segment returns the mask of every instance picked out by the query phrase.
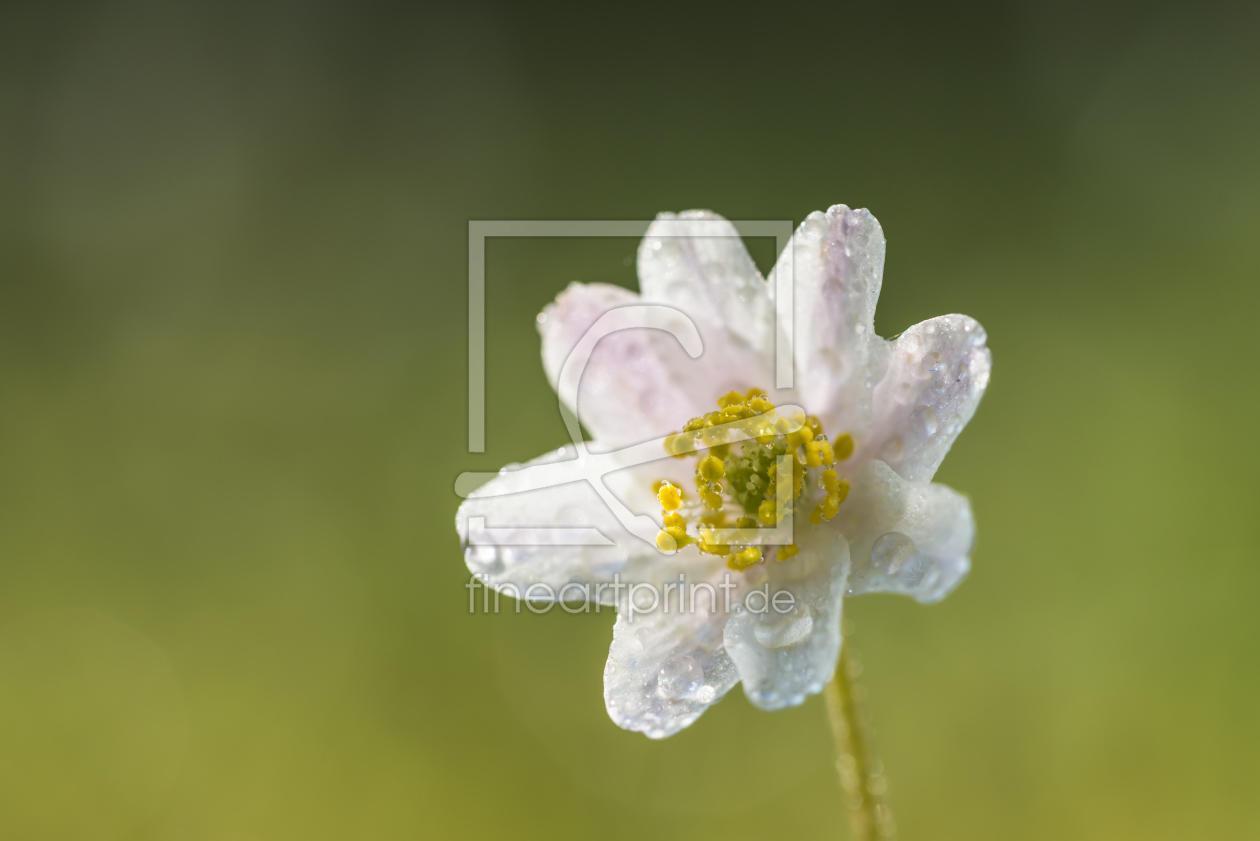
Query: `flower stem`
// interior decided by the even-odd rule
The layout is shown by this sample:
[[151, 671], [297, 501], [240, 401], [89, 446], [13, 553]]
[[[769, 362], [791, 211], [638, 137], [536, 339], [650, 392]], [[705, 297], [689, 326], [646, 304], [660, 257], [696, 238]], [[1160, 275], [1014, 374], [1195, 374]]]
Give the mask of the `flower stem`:
[[824, 690], [829, 720], [835, 743], [837, 768], [849, 808], [851, 838], [855, 841], [888, 841], [895, 838], [895, 829], [889, 808], [884, 800], [886, 785], [880, 762], [874, 755], [869, 724], [862, 707], [864, 691], [856, 682], [861, 667], [846, 638], [833, 678]]

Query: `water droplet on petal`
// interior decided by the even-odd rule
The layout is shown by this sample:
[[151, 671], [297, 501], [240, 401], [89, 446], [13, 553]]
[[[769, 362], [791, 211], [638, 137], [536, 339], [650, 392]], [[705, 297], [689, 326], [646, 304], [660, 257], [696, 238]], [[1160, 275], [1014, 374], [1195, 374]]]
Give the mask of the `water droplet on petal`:
[[895, 575], [907, 561], [914, 557], [917, 548], [913, 540], [906, 535], [899, 532], [889, 532], [880, 536], [874, 543], [871, 550], [871, 561], [876, 569]]
[[658, 691], [663, 697], [674, 700], [683, 698], [696, 690], [702, 684], [704, 676], [703, 668], [695, 659], [688, 656], [677, 656], [667, 661], [658, 672]]
[[911, 430], [917, 435], [924, 438], [930, 437], [937, 431], [938, 423], [935, 411], [929, 406], [922, 406], [912, 412], [909, 419]]
[[711, 703], [716, 698], [717, 692], [714, 686], [709, 685], [705, 685], [696, 690], [694, 698], [701, 703]]
[[808, 638], [812, 633], [813, 620], [808, 610], [803, 607], [797, 612], [783, 616], [767, 616], [755, 626], [754, 634], [758, 642], [766, 648], [775, 649], [788, 647]]
[[501, 555], [498, 546], [485, 544], [480, 544], [468, 547], [466, 554], [467, 563], [479, 572], [493, 574], [502, 572], [504, 568], [504, 560]]
[[931, 350], [923, 356], [920, 362], [921, 367], [924, 371], [929, 373], [937, 371], [940, 365], [940, 354]]

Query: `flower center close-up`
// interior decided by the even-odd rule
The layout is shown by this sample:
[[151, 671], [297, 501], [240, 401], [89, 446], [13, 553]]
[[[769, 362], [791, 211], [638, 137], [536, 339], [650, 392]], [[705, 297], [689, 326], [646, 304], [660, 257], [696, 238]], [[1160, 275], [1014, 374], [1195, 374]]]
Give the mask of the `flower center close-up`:
[[815, 525], [834, 518], [849, 492], [850, 482], [836, 469], [853, 454], [854, 442], [848, 433], [841, 434], [834, 443], [829, 440], [818, 417], [797, 412], [791, 417], [780, 417], [763, 389], [752, 387], [745, 392], [731, 391], [718, 398], [716, 410], [688, 420], [682, 431], [666, 437], [665, 450], [676, 458], [696, 457], [694, 494], [664, 479], [653, 486], [662, 509], [663, 527], [655, 541], [662, 552], [681, 552], [694, 545], [699, 553], [727, 557], [728, 568], [743, 571], [772, 557], [778, 562], [790, 561], [801, 550], [795, 542], [760, 544], [762, 527], [776, 527], [808, 509], [808, 520]]

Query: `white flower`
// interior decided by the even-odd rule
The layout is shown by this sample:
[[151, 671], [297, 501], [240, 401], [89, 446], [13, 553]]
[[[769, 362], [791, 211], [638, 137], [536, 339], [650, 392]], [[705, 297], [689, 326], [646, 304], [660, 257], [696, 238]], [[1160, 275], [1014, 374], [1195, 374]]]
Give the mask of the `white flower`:
[[[988, 382], [991, 362], [982, 327], [970, 317], [949, 314], [916, 325], [890, 341], [876, 336], [872, 327], [886, 249], [882, 229], [869, 211], [837, 206], [811, 214], [797, 230], [768, 281], [762, 279], [730, 223], [708, 211], [661, 215], [649, 230], [638, 252], [639, 294], [603, 284], [572, 284], [539, 316], [543, 361], [554, 388], [570, 352], [596, 320], [614, 308], [643, 303], [667, 304], [692, 318], [704, 346], [694, 360], [670, 333], [651, 329], [621, 330], [599, 340], [581, 378], [576, 411], [592, 437], [590, 452], [609, 452], [674, 432], [716, 410], [721, 396], [758, 386], [776, 406], [800, 405], [830, 437], [835, 460], [805, 431], [777, 437], [778, 451], [797, 455], [799, 498], [792, 502], [795, 551], [765, 547], [723, 555], [702, 553], [694, 545], [666, 554], [630, 531], [585, 480], [519, 492], [510, 470], [471, 494], [456, 515], [469, 569], [489, 587], [557, 593], [569, 583], [644, 582], [668, 597], [653, 609], [633, 611], [624, 589], [591, 591], [592, 598], [619, 610], [604, 678], [607, 710], [617, 725], [658, 739], [683, 729], [741, 680], [751, 703], [768, 710], [798, 705], [830, 680], [839, 655], [842, 597], [876, 591], [904, 593], [924, 602], [940, 600], [967, 574], [975, 527], [967, 497], [930, 480], [956, 437], [973, 414]], [[663, 548], [704, 540], [702, 516], [715, 514], [692, 489], [700, 453], [633, 465], [606, 475], [606, 486], [629, 510], [675, 527]], [[728, 484], [717, 491], [723, 511], [754, 515], [767, 472], [748, 467], [757, 442], [720, 444], [706, 468]], [[487, 529], [596, 527], [612, 545], [489, 545], [469, 533], [471, 516]], [[793, 271], [794, 389], [775, 390], [775, 280]], [[753, 590], [792, 593], [791, 610], [756, 610], [765, 599]], [[652, 486], [664, 478], [684, 491], [685, 505], [673, 512], [669, 488], [657, 498]], [[756, 423], [752, 398], [737, 394], [725, 399]], [[563, 448], [531, 464], [561, 461], [567, 456]], [[698, 595], [696, 606], [676, 604], [678, 593]], [[763, 507], [762, 527], [774, 522]]]

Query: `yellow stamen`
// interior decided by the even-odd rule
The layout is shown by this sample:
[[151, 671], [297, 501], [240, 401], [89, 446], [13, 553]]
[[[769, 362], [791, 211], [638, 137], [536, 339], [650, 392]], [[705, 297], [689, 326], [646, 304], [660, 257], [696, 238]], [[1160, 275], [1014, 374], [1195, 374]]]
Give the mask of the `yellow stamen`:
[[782, 562], [787, 560], [799, 553], [799, 546], [793, 543], [780, 548], [777, 554], [777, 561]]
[[658, 499], [662, 507], [666, 511], [675, 511], [682, 506], [682, 490], [667, 482], [663, 482], [657, 492]]
[[732, 555], [728, 562], [728, 566], [737, 570], [744, 570], [756, 564], [761, 561], [762, 557], [760, 548], [753, 546], [745, 549]]
[[854, 442], [852, 437], [849, 433], [844, 433], [837, 438], [833, 446], [834, 454], [836, 459], [842, 461], [848, 459], [852, 454], [854, 450]]
[[758, 510], [758, 518], [762, 523], [772, 526], [777, 524], [779, 520], [779, 514], [775, 501], [767, 499], [760, 504]]
[[[777, 415], [775, 406], [762, 389], [750, 388], [745, 392], [729, 391], [717, 400], [718, 409], [690, 419], [682, 431], [666, 436], [665, 447], [671, 456], [684, 457], [694, 453], [697, 460], [694, 472], [698, 502], [688, 501], [682, 489], [665, 480], [652, 485], [661, 504], [664, 527], [655, 539], [660, 550], [673, 553], [695, 544], [700, 553], [727, 557], [728, 567], [743, 571], [763, 560], [762, 549], [739, 538], [729, 545], [716, 542], [713, 530], [726, 527], [733, 517], [736, 529], [760, 529], [779, 525], [793, 513], [796, 498], [813, 498], [816, 504], [808, 518], [815, 525], [835, 517], [850, 488], [832, 465], [854, 453], [853, 437], [842, 433], [834, 444], [826, 439], [820, 419], [797, 411], [791, 419]], [[785, 456], [791, 457], [791, 490], [778, 488], [778, 460]], [[776, 561], [788, 561], [800, 554], [799, 545], [777, 546]], [[699, 526], [699, 536], [688, 534], [688, 523]], [[807, 484], [824, 492], [820, 500], [813, 489], [806, 493]], [[818, 468], [821, 475], [809, 480], [808, 471]], [[728, 430], [736, 430], [739, 440], [729, 441]], [[725, 509], [736, 506], [729, 518]]]
[[731, 554], [731, 548], [729, 545], [717, 544], [712, 541], [712, 531], [702, 531], [697, 546], [701, 553], [721, 556], [725, 556]]
[[722, 460], [712, 455], [702, 458], [697, 467], [697, 474], [707, 481], [715, 481], [723, 478], [725, 474], [725, 466]]
[[837, 474], [835, 470], [830, 468], [823, 471], [822, 477], [823, 481], [822, 486], [825, 491], [828, 495], [835, 493], [837, 489], [839, 482]]

